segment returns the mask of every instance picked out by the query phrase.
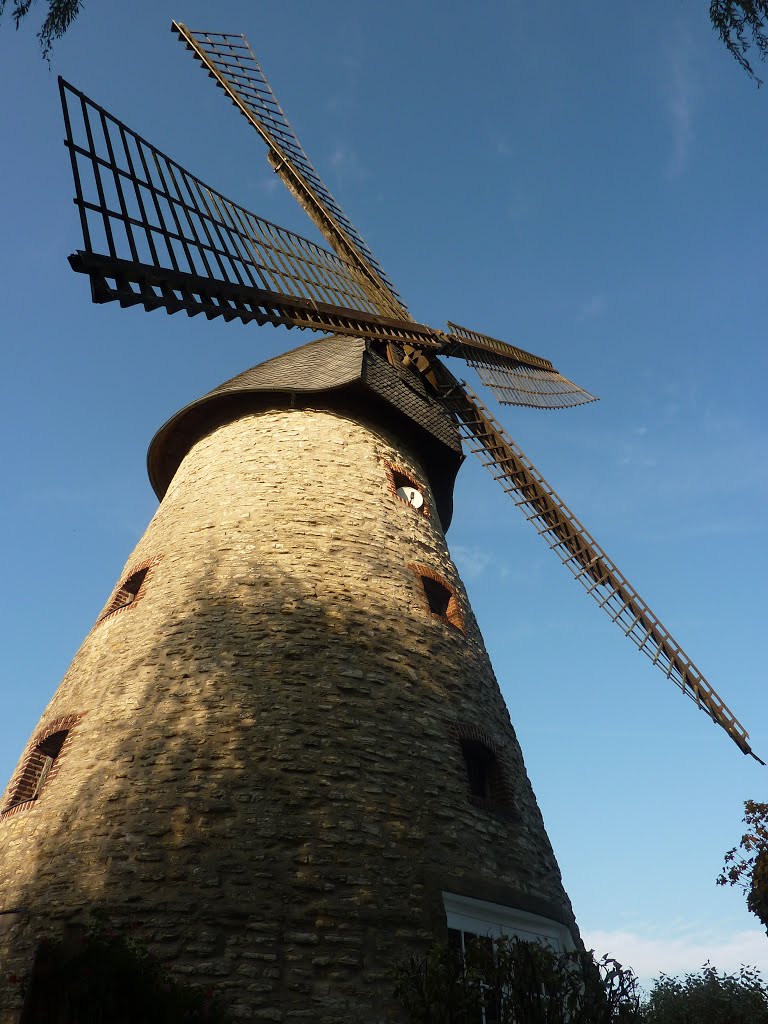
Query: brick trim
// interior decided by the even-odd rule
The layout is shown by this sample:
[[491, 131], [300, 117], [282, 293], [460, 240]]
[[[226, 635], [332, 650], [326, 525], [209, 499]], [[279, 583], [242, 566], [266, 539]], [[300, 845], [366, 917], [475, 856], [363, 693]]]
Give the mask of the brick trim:
[[459, 742], [462, 740], [474, 741], [479, 743], [486, 747], [494, 755], [498, 756], [499, 749], [497, 744], [488, 732], [476, 724], [462, 721], [452, 723], [451, 730], [452, 738]]
[[512, 766], [504, 750], [485, 729], [474, 723], [459, 721], [451, 725], [450, 734], [455, 743], [462, 763], [462, 767], [466, 773], [466, 759], [463, 749], [463, 743], [477, 744], [486, 750], [491, 757], [492, 761], [489, 777], [490, 798], [484, 798], [472, 793], [467, 779], [466, 791], [469, 802], [479, 809], [507, 818], [517, 818], [518, 814], [515, 796], [511, 781], [513, 775]]
[[[147, 585], [152, 577], [154, 568], [162, 559], [164, 555], [157, 555], [132, 566], [121, 578], [96, 621], [95, 626], [98, 626], [107, 620], [127, 611], [133, 610], [145, 595]], [[136, 575], [143, 573], [137, 589], [128, 599], [127, 587]]]
[[[383, 464], [386, 471], [386, 489], [388, 494], [401, 504], [404, 505], [416, 514], [428, 519], [432, 516], [427, 488], [416, 478], [412, 472], [399, 464], [382, 459]], [[420, 509], [415, 509], [396, 494], [398, 485], [394, 474], [398, 474], [407, 479], [409, 485], [415, 487], [424, 496], [424, 503]]]
[[[407, 567], [417, 576], [422, 597], [422, 606], [429, 615], [456, 629], [463, 634], [466, 630], [465, 621], [457, 591], [445, 578], [428, 566], [416, 563], [410, 563]], [[444, 615], [434, 611], [431, 607], [422, 579], [424, 577], [433, 580], [448, 591], [450, 595], [447, 610]]]
[[[8, 795], [0, 812], [0, 821], [34, 806], [59, 772], [62, 759], [65, 757], [71, 743], [72, 732], [82, 719], [83, 714], [73, 714], [53, 719], [37, 730], [28, 743], [17, 768], [8, 785]], [[19, 799], [26, 789], [37, 784], [44, 764], [45, 752], [39, 749], [49, 738], [65, 730], [67, 734], [59, 751], [55, 757], [39, 794], [29, 799]]]

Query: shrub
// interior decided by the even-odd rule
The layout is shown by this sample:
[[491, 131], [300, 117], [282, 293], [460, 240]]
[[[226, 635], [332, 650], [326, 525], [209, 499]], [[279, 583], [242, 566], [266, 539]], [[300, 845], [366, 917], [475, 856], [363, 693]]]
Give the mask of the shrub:
[[636, 978], [633, 973], [608, 957], [596, 960], [593, 953], [581, 951], [557, 952], [540, 943], [532, 943], [509, 937], [492, 942], [479, 940], [463, 953], [436, 944], [425, 957], [410, 957], [398, 966], [395, 973], [395, 994], [407, 1012], [409, 1024], [640, 1024], [642, 1019]]
[[743, 966], [734, 974], [720, 974], [709, 963], [696, 972], [687, 974], [683, 980], [662, 975], [655, 981], [644, 1011], [646, 1024], [768, 1024], [768, 987], [762, 980], [756, 968]]

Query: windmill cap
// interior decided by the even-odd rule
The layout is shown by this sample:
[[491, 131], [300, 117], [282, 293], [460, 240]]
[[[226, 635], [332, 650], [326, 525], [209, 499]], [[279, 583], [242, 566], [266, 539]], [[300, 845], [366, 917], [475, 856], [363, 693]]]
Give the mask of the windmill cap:
[[444, 531], [451, 521], [455, 477], [463, 459], [457, 426], [440, 401], [428, 392], [418, 375], [395, 368], [362, 338], [332, 335], [292, 350], [246, 370], [180, 410], [159, 429], [148, 449], [148, 474], [155, 493], [162, 500], [182, 460], [197, 441], [221, 425], [256, 411], [285, 407], [326, 409], [395, 433], [424, 464]]

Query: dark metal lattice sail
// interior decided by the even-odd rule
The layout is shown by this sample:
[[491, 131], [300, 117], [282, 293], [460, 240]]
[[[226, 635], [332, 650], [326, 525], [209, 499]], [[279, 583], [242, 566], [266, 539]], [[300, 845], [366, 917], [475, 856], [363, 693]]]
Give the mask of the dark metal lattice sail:
[[411, 320], [385, 316], [358, 268], [311, 241], [259, 217], [223, 196], [181, 166], [61, 78], [60, 90], [75, 186], [75, 201], [81, 220], [84, 249], [71, 257], [72, 267], [90, 276], [94, 300], [197, 315], [349, 334], [437, 351], [463, 349], [476, 360], [487, 355], [512, 371], [524, 360], [532, 366], [553, 366], [546, 360], [489, 337], [465, 330], [461, 339]]
[[340, 256], [363, 271], [384, 294], [379, 296], [380, 312], [400, 318], [409, 317], [405, 306], [371, 251], [318, 174], [298, 140], [245, 37], [241, 35], [191, 30], [181, 23], [173, 22], [172, 29], [246, 117], [268, 146], [273, 158], [273, 166]]
[[596, 401], [595, 397], [558, 372], [549, 361], [491, 337], [449, 322], [449, 338], [455, 343], [449, 354], [459, 355], [475, 368], [481, 380], [502, 404], [529, 406], [539, 408], [565, 408]]
[[445, 342], [437, 333], [410, 320], [400, 322], [382, 316], [354, 270], [338, 257], [315, 243], [259, 217], [218, 193], [134, 132], [61, 78], [60, 90], [84, 246], [71, 260], [74, 269], [90, 275], [95, 302], [118, 301], [124, 306], [135, 305], [233, 319], [348, 333], [441, 348]]
[[750, 747], [747, 732], [664, 626], [641, 598], [591, 535], [472, 391], [466, 386], [448, 386], [445, 401], [454, 413], [466, 444], [521, 509], [527, 519], [596, 602], [651, 661], [717, 724], [722, 727], [741, 750], [763, 763]]

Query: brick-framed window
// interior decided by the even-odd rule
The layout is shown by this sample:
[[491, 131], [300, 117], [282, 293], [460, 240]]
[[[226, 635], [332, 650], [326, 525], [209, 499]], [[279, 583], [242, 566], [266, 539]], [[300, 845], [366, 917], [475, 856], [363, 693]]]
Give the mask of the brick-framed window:
[[510, 765], [502, 750], [486, 730], [472, 723], [455, 723], [450, 731], [459, 749], [465, 774], [467, 798], [475, 807], [507, 817], [515, 817], [516, 809], [514, 795], [510, 780], [512, 774]]
[[114, 590], [104, 609], [97, 620], [97, 625], [122, 612], [134, 608], [145, 595], [147, 585], [152, 575], [154, 568], [163, 556], [156, 556], [131, 567]]
[[50, 785], [57, 774], [70, 741], [72, 732], [83, 716], [77, 714], [57, 718], [49, 722], [36, 733], [28, 745], [8, 788], [8, 795], [0, 813], [1, 820], [23, 810], [32, 807]]
[[458, 596], [455, 590], [443, 577], [428, 566], [413, 564], [408, 567], [417, 575], [423, 596], [423, 604], [426, 610], [432, 615], [461, 632], [465, 632], [465, 622]]
[[[387, 475], [387, 492], [400, 503], [409, 507], [425, 518], [430, 518], [431, 514], [425, 486], [407, 469], [395, 463], [384, 461], [384, 465]], [[410, 490], [417, 491], [423, 501], [418, 509], [409, 498]]]

